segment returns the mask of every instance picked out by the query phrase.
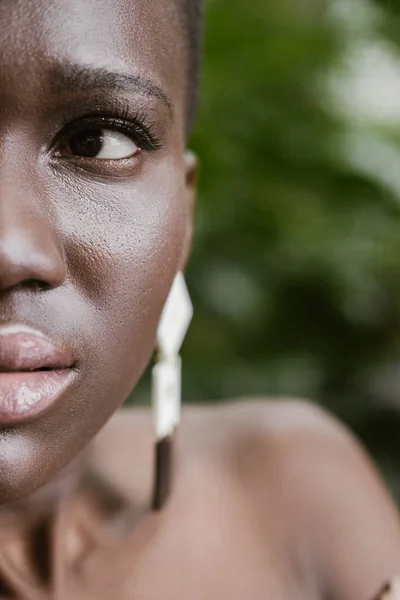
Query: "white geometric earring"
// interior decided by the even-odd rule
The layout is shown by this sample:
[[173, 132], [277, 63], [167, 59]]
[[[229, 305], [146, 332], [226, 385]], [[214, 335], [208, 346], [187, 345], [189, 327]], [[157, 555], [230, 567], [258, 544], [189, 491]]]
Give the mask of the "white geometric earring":
[[154, 425], [156, 436], [155, 467], [155, 476], [152, 507], [158, 511], [164, 504], [169, 494], [172, 476], [172, 440], [174, 432], [180, 420], [181, 410], [181, 359], [179, 353], [185, 336], [193, 315], [193, 308], [185, 282], [183, 274], [178, 272], [175, 278], [162, 312], [157, 332], [157, 345], [158, 349], [157, 362], [152, 371], [152, 401]]

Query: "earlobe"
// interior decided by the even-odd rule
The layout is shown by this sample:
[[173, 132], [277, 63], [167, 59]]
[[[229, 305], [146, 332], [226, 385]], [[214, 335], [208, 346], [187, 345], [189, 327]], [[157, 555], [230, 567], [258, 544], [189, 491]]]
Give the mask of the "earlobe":
[[186, 150], [184, 156], [185, 168], [186, 182], [186, 186], [192, 190], [195, 197], [195, 191], [196, 191], [198, 175], [198, 160], [196, 155], [192, 151]]
[[190, 251], [192, 241], [194, 210], [197, 189], [198, 171], [198, 160], [194, 153], [190, 151], [186, 151], [184, 155], [185, 175], [185, 201], [187, 212], [186, 212], [185, 237], [182, 255], [182, 259], [180, 269], [184, 272]]

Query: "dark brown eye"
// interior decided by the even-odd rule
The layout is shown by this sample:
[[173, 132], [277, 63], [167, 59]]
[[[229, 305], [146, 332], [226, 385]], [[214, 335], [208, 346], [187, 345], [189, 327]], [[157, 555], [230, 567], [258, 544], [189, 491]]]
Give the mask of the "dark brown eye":
[[132, 139], [123, 133], [109, 129], [88, 129], [78, 133], [71, 137], [68, 144], [68, 152], [75, 156], [86, 158], [105, 160], [120, 160], [133, 156], [140, 150]]
[[72, 154], [83, 157], [94, 158], [101, 152], [104, 142], [101, 130], [86, 130], [88, 131], [81, 132], [75, 135], [69, 142], [69, 148]]

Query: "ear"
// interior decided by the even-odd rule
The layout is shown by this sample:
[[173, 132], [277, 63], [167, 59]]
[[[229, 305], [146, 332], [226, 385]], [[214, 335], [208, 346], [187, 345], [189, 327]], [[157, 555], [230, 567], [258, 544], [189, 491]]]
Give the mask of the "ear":
[[182, 253], [181, 270], [184, 271], [190, 252], [192, 241], [193, 232], [194, 212], [197, 190], [198, 168], [198, 161], [196, 156], [190, 151], [186, 151], [184, 155], [185, 181], [185, 197], [186, 215], [185, 238]]

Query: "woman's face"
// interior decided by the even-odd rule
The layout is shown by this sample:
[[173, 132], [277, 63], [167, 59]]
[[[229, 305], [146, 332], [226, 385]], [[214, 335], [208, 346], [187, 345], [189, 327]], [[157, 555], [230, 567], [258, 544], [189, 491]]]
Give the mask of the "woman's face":
[[[0, 325], [5, 333], [34, 327], [60, 349], [68, 368], [58, 399], [37, 414], [21, 411], [21, 418], [1, 420], [2, 410], [7, 416], [7, 392], [19, 378], [35, 403], [35, 384], [26, 385], [27, 374], [0, 373], [0, 503], [12, 501], [43, 484], [82, 449], [134, 387], [153, 351], [158, 318], [177, 269], [183, 266], [190, 230], [192, 165], [184, 150], [186, 78], [185, 69], [185, 38], [181, 31], [178, 9], [170, 0], [35, 0], [0, 0]], [[4, 370], [8, 342], [15, 349], [33, 346], [33, 368], [46, 356], [46, 340], [37, 347], [28, 334], [4, 336], [6, 351], [0, 346], [0, 370]], [[23, 349], [22, 369], [30, 366]]]

